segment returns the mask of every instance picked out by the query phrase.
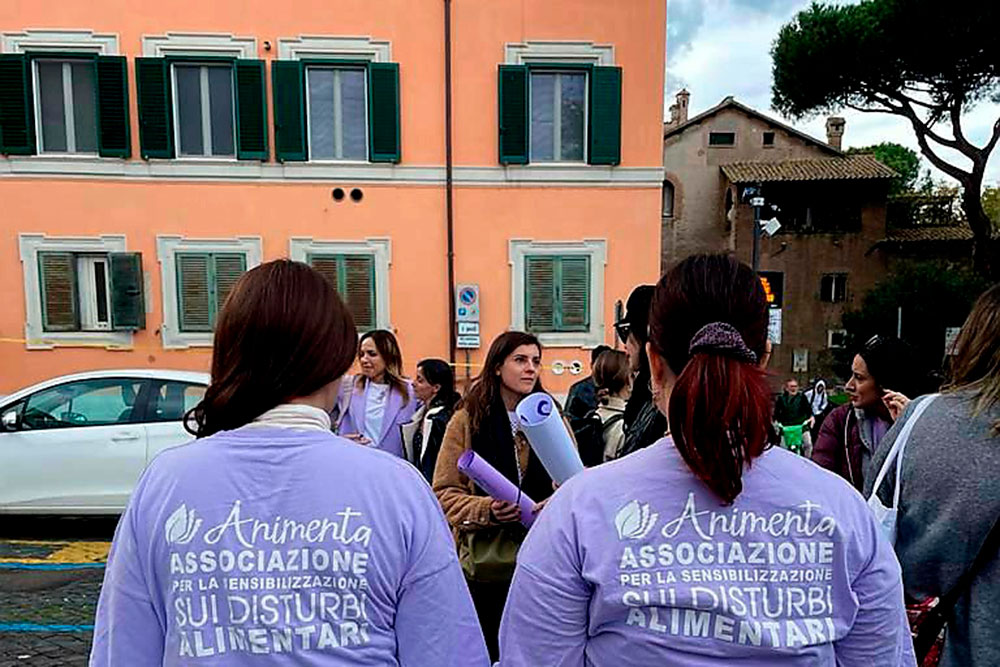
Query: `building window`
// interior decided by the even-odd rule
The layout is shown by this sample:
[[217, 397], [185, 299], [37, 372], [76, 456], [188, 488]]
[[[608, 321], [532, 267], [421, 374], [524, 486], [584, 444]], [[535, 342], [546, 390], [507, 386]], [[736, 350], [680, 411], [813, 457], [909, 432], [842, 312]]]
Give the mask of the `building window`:
[[662, 216], [665, 218], [670, 218], [674, 216], [674, 205], [675, 189], [673, 185], [670, 181], [663, 181], [662, 204]]
[[81, 343], [115, 345], [130, 345], [132, 331], [145, 328], [145, 285], [141, 254], [126, 252], [124, 236], [86, 237], [49, 237], [38, 234], [22, 234], [19, 238], [24, 278], [26, 310], [25, 336], [28, 349], [48, 349], [56, 345]]
[[236, 157], [235, 137], [233, 69], [231, 65], [212, 65], [188, 63], [173, 65], [173, 74], [175, 109], [175, 139], [181, 156], [211, 156]]
[[512, 269], [512, 328], [537, 333], [543, 344], [557, 346], [595, 346], [604, 341], [603, 302], [604, 269], [606, 260], [606, 242], [602, 240], [575, 242], [536, 242], [525, 240], [512, 240], [510, 244], [510, 258]]
[[762, 137], [762, 145], [765, 147], [773, 147], [775, 143], [775, 134], [772, 130], [768, 132], [763, 132]]
[[309, 156], [315, 160], [366, 160], [368, 151], [367, 127], [366, 72], [363, 68], [315, 67], [306, 67], [307, 89], [307, 118], [309, 137]]
[[709, 146], [735, 146], [735, 132], [710, 132], [709, 137]]
[[558, 333], [588, 331], [590, 323], [589, 300], [590, 296], [590, 259], [587, 255], [575, 256], [528, 256], [525, 260], [525, 282], [526, 330], [533, 333]]
[[39, 130], [39, 151], [45, 153], [98, 154], [97, 115], [95, 77], [95, 65], [93, 60], [68, 60], [34, 59], [34, 64], [36, 87], [36, 119]]
[[362, 333], [375, 329], [390, 329], [389, 288], [389, 272], [391, 261], [391, 245], [388, 239], [375, 238], [362, 240], [341, 241], [306, 238], [292, 238], [289, 243], [289, 257], [293, 260], [308, 263], [329, 280], [337, 290], [353, 316], [357, 329]]
[[531, 152], [530, 156], [531, 162], [585, 162], [585, 138], [587, 95], [587, 75], [582, 72], [564, 72], [540, 70], [531, 72], [530, 81]]
[[847, 274], [825, 274], [821, 280], [821, 301], [831, 303], [840, 303], [846, 301], [847, 295]]
[[239, 277], [246, 271], [261, 263], [261, 241], [259, 237], [242, 237], [231, 239], [194, 239], [175, 236], [157, 236], [157, 253], [161, 268], [161, 278], [163, 290], [163, 322], [161, 330], [162, 344], [167, 348], [185, 348], [193, 346], [210, 346], [218, 315]]
[[847, 331], [842, 329], [837, 330], [828, 330], [827, 348], [832, 348], [841, 349], [847, 347]]
[[371, 255], [316, 254], [310, 253], [307, 257], [307, 263], [329, 280], [347, 306], [360, 333], [376, 329], [375, 257]]
[[41, 299], [42, 330], [46, 332], [132, 330], [144, 328], [141, 255], [137, 253], [107, 253], [97, 254], [56, 251], [41, 251], [37, 253], [38, 267], [38, 288]]
[[177, 282], [177, 305], [179, 316], [179, 329], [183, 332], [209, 332], [213, 330], [220, 310], [239, 277], [246, 271], [246, 254], [237, 253], [181, 252], [175, 254]]

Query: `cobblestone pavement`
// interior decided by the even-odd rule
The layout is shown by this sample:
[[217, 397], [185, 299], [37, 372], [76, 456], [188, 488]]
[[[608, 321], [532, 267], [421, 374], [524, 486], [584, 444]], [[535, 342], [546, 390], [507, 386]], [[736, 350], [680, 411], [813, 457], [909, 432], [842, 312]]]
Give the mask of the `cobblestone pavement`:
[[117, 518], [84, 519], [0, 517], [0, 667], [54, 667], [86, 665], [92, 639], [93, 620], [104, 572], [104, 564]]

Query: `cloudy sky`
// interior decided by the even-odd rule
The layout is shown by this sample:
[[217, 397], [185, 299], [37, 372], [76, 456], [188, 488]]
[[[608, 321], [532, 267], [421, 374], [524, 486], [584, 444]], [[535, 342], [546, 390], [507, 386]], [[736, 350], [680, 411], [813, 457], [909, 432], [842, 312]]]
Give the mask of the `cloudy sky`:
[[[817, 138], [825, 138], [825, 116], [799, 122], [783, 119], [770, 109], [771, 85], [771, 67], [770, 48], [781, 26], [810, 5], [810, 0], [667, 0], [667, 58], [666, 109], [673, 103], [675, 93], [684, 86], [691, 93], [690, 112], [692, 116], [716, 105], [728, 95], [769, 115], [774, 116]], [[869, 145], [883, 141], [894, 141], [919, 151], [912, 129], [904, 119], [884, 114], [867, 114], [845, 109], [841, 114], [847, 120], [844, 147]], [[997, 105], [985, 103], [975, 108], [963, 121], [963, 128], [971, 142], [984, 145], [1000, 110]], [[994, 149], [987, 170], [986, 179], [989, 184], [1000, 184], [1000, 149]], [[931, 167], [935, 179], [947, 178], [943, 173]], [[968, 169], [968, 163], [958, 156], [960, 167]]]

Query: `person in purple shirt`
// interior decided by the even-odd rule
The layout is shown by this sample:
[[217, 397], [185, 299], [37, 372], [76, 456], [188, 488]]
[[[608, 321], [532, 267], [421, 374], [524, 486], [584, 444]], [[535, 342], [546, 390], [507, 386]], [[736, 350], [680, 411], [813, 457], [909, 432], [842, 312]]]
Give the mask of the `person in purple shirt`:
[[729, 255], [701, 255], [686, 259], [659, 280], [651, 306], [649, 346], [654, 401], [672, 426], [668, 436], [649, 448], [574, 476], [554, 494], [522, 545], [500, 630], [502, 667], [713, 665], [774, 666], [778, 665], [915, 666], [905, 613], [899, 565], [862, 497], [845, 480], [778, 446], [770, 421], [769, 390], [761, 363], [766, 351], [768, 321], [764, 291], [752, 270]]
[[336, 431], [345, 438], [386, 451], [400, 457], [404, 456], [401, 427], [412, 419], [419, 407], [413, 391], [412, 383], [402, 376], [402, 355], [394, 333], [384, 330], [374, 330], [364, 334], [359, 341], [358, 358], [361, 373], [349, 381], [345, 380], [338, 403], [339, 415]]
[[338, 397], [339, 381], [354, 359], [357, 336], [353, 320], [330, 283], [307, 265], [279, 259], [242, 275], [227, 300], [216, 327], [211, 383], [202, 402], [187, 415], [186, 424], [199, 439], [159, 454], [142, 476], [116, 529], [97, 610], [90, 666], [205, 665], [314, 665], [487, 666], [490, 660], [442, 510], [418, 471], [405, 461], [373, 448], [361, 447], [332, 433], [329, 413]]

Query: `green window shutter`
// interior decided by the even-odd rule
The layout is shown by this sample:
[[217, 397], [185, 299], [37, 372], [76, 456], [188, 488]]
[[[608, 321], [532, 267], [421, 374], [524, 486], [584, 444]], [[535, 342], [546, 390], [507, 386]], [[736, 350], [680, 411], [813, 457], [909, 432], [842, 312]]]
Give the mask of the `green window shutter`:
[[601, 165], [618, 165], [621, 160], [621, 112], [622, 90], [622, 71], [620, 67], [593, 67], [590, 78], [589, 143], [588, 159], [590, 164]]
[[27, 55], [3, 54], [0, 57], [0, 152], [10, 155], [34, 155], [36, 151], [34, 122], [31, 65]]
[[265, 161], [268, 157], [267, 134], [267, 112], [265, 86], [265, 66], [263, 60], [237, 59], [235, 63], [237, 138], [238, 143], [237, 154], [238, 159], [252, 159]]
[[171, 91], [169, 64], [165, 58], [136, 58], [135, 62], [140, 133], [140, 150], [142, 158], [170, 158], [174, 157]]
[[525, 267], [525, 300], [526, 308], [525, 319], [527, 332], [551, 332], [556, 330], [555, 272], [557, 260], [552, 257], [527, 257]]
[[558, 305], [557, 314], [557, 330], [562, 331], [588, 331], [590, 326], [590, 257], [586, 256], [561, 257], [557, 264], [558, 274], [556, 300]]
[[129, 119], [127, 59], [121, 56], [98, 56], [96, 60], [96, 87], [98, 111], [99, 154], [103, 157], [113, 157], [128, 158], [131, 154], [130, 123]]
[[109, 253], [111, 301], [111, 321], [113, 330], [137, 330], [145, 328], [144, 284], [141, 253]]
[[499, 160], [501, 164], [528, 164], [529, 133], [528, 98], [528, 67], [523, 65], [500, 65], [498, 75], [499, 125]]
[[306, 262], [327, 279], [340, 294], [340, 288], [339, 269], [340, 263], [337, 256], [331, 255], [309, 255]]
[[300, 62], [275, 60], [271, 65], [274, 103], [275, 141], [276, 160], [283, 162], [307, 160], [307, 155], [304, 89], [304, 72]]
[[342, 295], [359, 331], [364, 332], [375, 329], [377, 325], [376, 320], [375, 285], [374, 258], [370, 256], [355, 255], [343, 257], [343, 286]]
[[213, 255], [214, 300], [212, 312], [212, 325], [214, 326], [218, 314], [239, 278], [246, 272], [246, 258], [244, 254], [230, 253]]
[[212, 331], [210, 283], [209, 273], [211, 257], [208, 253], [178, 253], [175, 257], [176, 262], [179, 327], [181, 331]]
[[75, 259], [73, 253], [59, 252], [38, 252], [40, 293], [42, 304], [42, 323], [44, 331], [69, 331], [80, 330], [79, 321]]
[[369, 157], [372, 162], [399, 162], [401, 157], [399, 81], [399, 67], [397, 63], [378, 63], [372, 62], [368, 64], [369, 114]]

